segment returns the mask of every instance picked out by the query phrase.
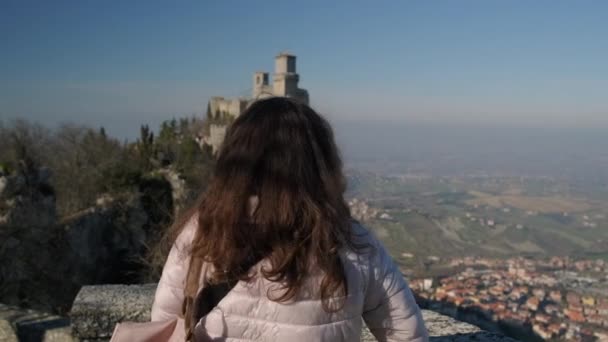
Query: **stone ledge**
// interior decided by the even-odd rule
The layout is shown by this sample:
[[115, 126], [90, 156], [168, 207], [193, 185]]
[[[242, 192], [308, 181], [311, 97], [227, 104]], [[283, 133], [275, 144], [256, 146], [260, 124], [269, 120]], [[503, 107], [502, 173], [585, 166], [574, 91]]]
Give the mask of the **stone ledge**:
[[157, 284], [145, 284], [143, 285], [108, 285], [86, 286], [82, 287], [75, 299], [70, 314], [72, 323], [73, 335], [81, 340], [109, 340], [116, 324], [123, 321], [144, 322], [150, 320], [150, 313]]
[[73, 341], [69, 319], [63, 317], [42, 313], [32, 310], [22, 309], [2, 304], [0, 304], [0, 341], [5, 342], [69, 342]]
[[[117, 322], [125, 321], [145, 322], [149, 320], [156, 284], [146, 284], [144, 285], [108, 285], [86, 286], [81, 289], [74, 302], [71, 313], [73, 336], [83, 341], [108, 341]], [[433, 342], [441, 342], [490, 341], [511, 342], [516, 340], [497, 334], [483, 331], [473, 325], [461, 322], [444, 315], [431, 311], [423, 310], [423, 315]], [[362, 337], [362, 341], [367, 342], [376, 341], [369, 331], [365, 327]]]

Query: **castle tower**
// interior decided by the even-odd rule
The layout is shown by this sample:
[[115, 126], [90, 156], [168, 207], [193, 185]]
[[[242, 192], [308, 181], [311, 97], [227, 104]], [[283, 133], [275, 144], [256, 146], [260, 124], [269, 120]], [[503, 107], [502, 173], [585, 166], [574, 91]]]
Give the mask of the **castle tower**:
[[257, 99], [262, 97], [267, 96], [272, 94], [272, 90], [269, 85], [269, 76], [268, 72], [259, 71], [254, 73], [253, 78], [253, 86], [252, 95], [253, 99]]
[[296, 56], [286, 53], [282, 53], [275, 57], [275, 73], [273, 79], [273, 92], [275, 96], [298, 97], [298, 88], [299, 76], [296, 72]]

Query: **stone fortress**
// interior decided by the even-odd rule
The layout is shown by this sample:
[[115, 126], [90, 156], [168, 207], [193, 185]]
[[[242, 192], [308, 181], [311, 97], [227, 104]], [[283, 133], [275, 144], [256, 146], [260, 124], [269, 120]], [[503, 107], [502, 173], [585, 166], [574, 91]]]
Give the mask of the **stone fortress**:
[[273, 83], [269, 85], [269, 73], [264, 71], [255, 72], [253, 76], [253, 85], [251, 98], [242, 97], [234, 98], [226, 98], [218, 96], [212, 97], [209, 102], [209, 108], [213, 114], [219, 113], [229, 115], [235, 117], [239, 115], [253, 102], [258, 99], [275, 96], [287, 97], [294, 98], [307, 104], [309, 103], [309, 96], [307, 90], [298, 87], [299, 79], [299, 75], [296, 70], [296, 56], [283, 52], [275, 57], [275, 72], [273, 76]]
[[[273, 77], [272, 84], [269, 83], [269, 73], [264, 71], [258, 71], [253, 74], [253, 83], [252, 94], [250, 98], [246, 97], [226, 98], [219, 96], [212, 97], [209, 101], [208, 110], [213, 117], [225, 117], [233, 119], [240, 115], [250, 104], [259, 99], [276, 96], [293, 98], [304, 103], [309, 104], [309, 96], [308, 91], [299, 87], [299, 75], [296, 69], [296, 56], [285, 52], [282, 52], [275, 57], [275, 70]], [[201, 142], [211, 146], [214, 153], [218, 150], [224, 138], [227, 126], [225, 124], [211, 123], [209, 127], [209, 133], [203, 137]]]

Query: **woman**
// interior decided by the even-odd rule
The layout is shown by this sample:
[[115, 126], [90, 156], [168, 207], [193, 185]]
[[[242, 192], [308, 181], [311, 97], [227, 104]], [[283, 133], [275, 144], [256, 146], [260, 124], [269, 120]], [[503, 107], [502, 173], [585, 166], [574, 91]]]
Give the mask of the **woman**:
[[[419, 309], [404, 278], [382, 245], [364, 228], [351, 218], [343, 196], [346, 185], [338, 152], [330, 125], [308, 106], [285, 98], [271, 98], [254, 102], [229, 128], [219, 154], [211, 183], [199, 202], [176, 224], [177, 236], [164, 268], [152, 308], [152, 321], [163, 321], [185, 317], [186, 338], [195, 341], [353, 341], [361, 339], [362, 318], [379, 341], [426, 341], [428, 337]], [[218, 296], [211, 293], [223, 285], [225, 292]]]

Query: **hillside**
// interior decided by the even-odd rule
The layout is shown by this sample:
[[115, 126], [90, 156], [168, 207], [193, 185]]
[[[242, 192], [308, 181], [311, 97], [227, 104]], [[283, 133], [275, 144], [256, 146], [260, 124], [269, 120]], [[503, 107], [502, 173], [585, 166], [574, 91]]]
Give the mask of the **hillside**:
[[411, 261], [410, 254], [403, 258], [402, 253], [410, 253], [417, 257], [426, 258], [430, 256], [443, 257], [473, 255], [496, 256], [528, 255], [535, 256], [595, 254], [606, 254], [608, 250], [608, 205], [601, 197], [587, 198], [584, 194], [562, 191], [563, 181], [546, 179], [470, 178], [431, 177], [408, 175], [384, 177], [373, 174], [350, 171], [349, 176], [349, 197], [365, 203], [370, 212], [378, 212], [372, 217], [366, 217], [362, 220], [384, 241], [396, 258], [403, 262]]

